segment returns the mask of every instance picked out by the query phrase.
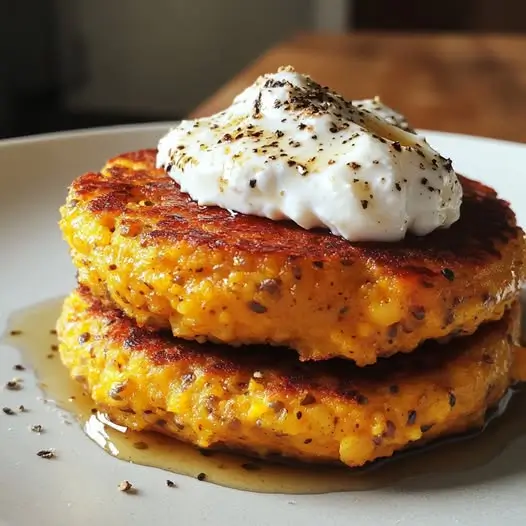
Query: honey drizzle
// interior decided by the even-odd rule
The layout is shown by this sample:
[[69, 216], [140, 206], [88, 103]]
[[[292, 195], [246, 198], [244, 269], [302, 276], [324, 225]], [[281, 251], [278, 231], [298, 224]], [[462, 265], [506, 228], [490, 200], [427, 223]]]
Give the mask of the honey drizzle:
[[[25, 309], [11, 317], [3, 342], [18, 349], [22, 355], [24, 364], [33, 368], [48, 402], [52, 401], [60, 408], [74, 415], [88, 437], [111, 455], [123, 460], [193, 477], [205, 474], [207, 481], [231, 488], [266, 493], [315, 494], [342, 491], [370, 490], [394, 485], [404, 480], [423, 475], [459, 473], [483, 466], [498, 457], [518, 437], [526, 435], [526, 421], [522, 413], [526, 398], [526, 390], [510, 391], [492, 416], [501, 415], [496, 423], [491, 417], [484, 430], [471, 436], [444, 440], [432, 446], [396, 455], [387, 461], [378, 462], [367, 468], [358, 470], [336, 467], [275, 464], [225, 452], [205, 452], [156, 433], [133, 432], [114, 424], [94, 408], [91, 400], [70, 377], [61, 363], [57, 353], [49, 350], [58, 342], [52, 331], [61, 308], [62, 298]], [[515, 373], [526, 382], [526, 350], [516, 353]]]

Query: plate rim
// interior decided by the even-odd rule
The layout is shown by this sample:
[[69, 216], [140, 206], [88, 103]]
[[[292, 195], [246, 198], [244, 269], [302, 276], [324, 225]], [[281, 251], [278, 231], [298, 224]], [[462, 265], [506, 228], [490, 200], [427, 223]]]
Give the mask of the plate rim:
[[[83, 137], [88, 137], [110, 133], [121, 133], [126, 134], [136, 132], [145, 132], [152, 131], [166, 127], [171, 128], [186, 119], [176, 119], [172, 120], [153, 121], [142, 123], [92, 127], [42, 133], [0, 139], [0, 147], [4, 148], [11, 146], [15, 146], [37, 142], [57, 141]], [[418, 128], [417, 132], [427, 138], [429, 134], [451, 139], [457, 138], [463, 140], [468, 139], [494, 143], [495, 145], [510, 146], [518, 146], [526, 149], [526, 142], [521, 142], [498, 138], [446, 131], [423, 128]]]
[[[484, 502], [486, 487], [481, 485], [482, 498], [476, 494], [480, 486], [468, 487], [451, 494], [440, 489], [428, 489], [404, 493], [399, 502], [400, 507], [386, 508], [394, 499], [393, 494], [372, 492], [338, 493], [316, 496], [271, 495], [235, 492], [231, 494], [215, 486], [208, 494], [206, 488], [195, 489], [193, 481], [186, 479], [178, 494], [151, 495], [157, 487], [146, 487], [144, 495], [136, 499], [123, 496], [123, 504], [119, 494], [112, 495], [114, 478], [120, 474], [131, 473], [140, 481], [139, 469], [147, 480], [159, 479], [162, 488], [164, 472], [136, 465], [129, 469], [125, 462], [112, 459], [89, 441], [80, 431], [75, 433], [83, 438], [84, 445], [79, 446], [68, 430], [70, 446], [82, 452], [90, 451], [90, 458], [96, 466], [104, 466], [105, 472], [98, 475], [102, 487], [110, 479], [109, 490], [87, 488], [86, 493], [88, 499], [95, 495], [102, 508], [113, 506], [122, 514], [122, 520], [134, 520], [133, 510], [171, 503], [164, 518], [156, 509], [150, 518], [161, 524], [173, 520], [170, 514], [180, 506], [188, 511], [189, 503], [195, 508], [186, 516], [182, 514], [183, 522], [190, 526], [223, 523], [225, 515], [229, 516], [233, 526], [243, 524], [245, 519], [252, 516], [255, 525], [270, 524], [282, 526], [299, 522], [299, 517], [306, 517], [305, 526], [322, 523], [333, 526], [343, 524], [349, 519], [342, 514], [353, 511], [356, 524], [366, 524], [379, 516], [379, 524], [397, 523], [407, 525], [420, 524], [424, 513], [431, 526], [447, 524], [455, 519], [464, 524], [474, 525], [488, 510], [492, 520], [483, 524], [498, 525], [498, 519], [507, 520], [510, 525], [518, 524], [515, 513], [523, 513], [526, 509], [524, 501], [520, 499], [520, 487], [514, 492], [501, 489], [499, 480], [494, 487], [500, 490], [497, 498]], [[64, 141], [75, 140], [74, 147], [82, 149], [82, 138], [99, 137], [98, 141], [112, 141], [114, 137], [145, 133], [159, 134], [179, 121], [160, 121], [156, 122], [101, 127], [33, 135], [0, 140], [0, 149], [9, 156], [7, 150], [40, 143], [43, 150], [48, 147], [58, 150]], [[444, 138], [451, 141], [470, 142], [471, 146], [491, 144], [498, 148], [513, 149], [526, 166], [526, 144], [511, 141], [431, 130], [418, 130], [431, 141]], [[86, 498], [72, 501], [72, 512], [55, 506], [52, 500], [40, 511], [39, 520], [49, 526], [49, 520], [58, 517], [64, 520], [73, 516], [75, 524], [90, 525], [90, 508], [80, 509]], [[85, 461], [76, 461], [74, 457], [63, 460], [72, 474], [75, 467], [81, 468]], [[225, 500], [220, 508], [211, 509], [206, 500], [208, 495], [213, 495], [213, 501]], [[262, 512], [262, 516], [245, 515], [252, 505]], [[61, 480], [57, 471], [48, 475], [51, 484]], [[517, 488], [526, 476], [522, 471], [512, 487]], [[526, 195], [520, 194], [517, 206], [526, 205]], [[25, 512], [20, 519], [7, 524], [21, 524], [26, 517]], [[13, 430], [15, 436], [25, 432], [22, 428]], [[0, 355], [0, 374], [11, 374], [2, 368]], [[27, 497], [17, 492], [17, 499], [22, 501]], [[472, 499], [479, 506], [474, 509], [468, 499]], [[0, 182], [8, 180], [9, 175], [0, 176]], [[4, 524], [4, 517], [0, 509], [0, 525]], [[11, 295], [15, 287], [9, 286], [7, 295]], [[62, 469], [58, 461], [54, 467], [49, 469]], [[34, 414], [39, 414], [43, 407], [39, 405]], [[3, 498], [13, 494], [14, 490], [9, 490]], [[65, 505], [63, 497], [59, 497], [58, 502]], [[0, 474], [0, 485], [6, 480]], [[45, 178], [53, 177], [46, 170]], [[110, 491], [100, 499], [100, 493]], [[489, 506], [499, 502], [494, 510]], [[50, 434], [45, 440], [55, 439]], [[80, 174], [70, 173], [72, 178]], [[57, 421], [55, 431], [60, 428]], [[430, 505], [423, 500], [430, 499]], [[394, 485], [393, 490], [401, 490]]]

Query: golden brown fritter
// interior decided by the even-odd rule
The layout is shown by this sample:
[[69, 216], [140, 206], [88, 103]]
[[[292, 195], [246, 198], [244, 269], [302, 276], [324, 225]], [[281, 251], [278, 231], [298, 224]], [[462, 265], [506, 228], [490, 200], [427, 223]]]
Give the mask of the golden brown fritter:
[[359, 466], [375, 459], [392, 455], [395, 451], [439, 437], [462, 432], [482, 424], [486, 410], [496, 405], [512, 381], [512, 363], [515, 351], [513, 340], [517, 332], [517, 310], [513, 311], [499, 321], [484, 325], [472, 336], [456, 339], [447, 344], [429, 343], [412, 354], [400, 354], [370, 367], [360, 368], [348, 360], [301, 363], [293, 351], [271, 347], [252, 348], [245, 352], [211, 343], [201, 344], [173, 338], [171, 334], [140, 328], [118, 310], [104, 307], [83, 288], [67, 299], [57, 327], [61, 357], [73, 378], [83, 383], [97, 405], [117, 423], [134, 430], [155, 430], [202, 447], [241, 449], [256, 456], [278, 455], [313, 462], [342, 462], [350, 466]]
[[499, 319], [513, 300], [524, 277], [524, 235], [507, 203], [497, 198], [494, 190], [466, 178], [460, 178], [465, 193], [460, 220], [449, 229], [438, 230], [424, 237], [408, 236], [400, 243], [352, 243], [322, 230], [306, 231], [293, 223], [231, 213], [221, 208], [197, 206], [163, 171], [154, 168], [155, 150], [125, 154], [110, 161], [100, 173], [86, 173], [72, 183], [60, 224], [71, 251], [81, 284], [87, 285], [95, 296], [110, 300], [141, 325], [171, 327], [174, 335], [188, 339], [220, 341], [235, 345], [243, 343], [268, 343], [296, 348], [302, 360], [320, 360], [336, 356], [350, 358], [362, 366], [399, 351], [411, 351], [426, 339], [472, 333], [484, 321]]

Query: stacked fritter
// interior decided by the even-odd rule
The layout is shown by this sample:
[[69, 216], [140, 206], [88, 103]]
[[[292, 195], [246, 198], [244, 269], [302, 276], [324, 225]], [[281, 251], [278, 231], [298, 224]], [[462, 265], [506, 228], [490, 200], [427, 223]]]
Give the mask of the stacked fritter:
[[514, 372], [518, 331], [518, 294], [525, 275], [525, 241], [511, 209], [489, 187], [460, 176], [464, 194], [460, 220], [451, 227], [420, 237], [408, 236], [400, 243], [352, 243], [321, 230], [307, 231], [291, 223], [232, 213], [222, 208], [197, 206], [163, 171], [155, 168], [155, 150], [128, 153], [109, 161], [100, 173], [88, 173], [74, 180], [62, 211], [61, 227], [78, 271], [79, 288], [66, 300], [58, 325], [61, 358], [73, 377], [82, 383], [95, 402], [113, 421], [134, 430], [154, 430], [206, 448], [230, 448], [265, 457], [278, 456], [313, 462], [339, 462], [356, 467], [404, 448], [481, 426], [488, 409], [495, 406], [518, 377]]

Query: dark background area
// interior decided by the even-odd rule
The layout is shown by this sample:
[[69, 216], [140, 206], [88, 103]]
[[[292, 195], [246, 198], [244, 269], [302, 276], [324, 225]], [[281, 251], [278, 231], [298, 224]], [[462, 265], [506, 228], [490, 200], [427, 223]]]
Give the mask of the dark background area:
[[354, 26], [358, 29], [371, 29], [413, 31], [469, 31], [506, 32], [526, 32], [526, 3], [521, 0], [443, 0], [436, 2], [422, 0], [418, 1], [408, 0], [399, 2], [386, 0], [368, 0], [364, 1], [356, 1], [353, 8]]
[[[85, 16], [76, 11], [77, 0], [0, 0], [0, 138], [69, 129], [118, 124], [179, 119], [191, 110], [192, 106], [159, 111], [153, 100], [149, 111], [146, 99], [139, 112], [134, 110], [133, 104], [125, 109], [107, 104], [92, 107], [68, 104], [68, 96], [83, 87], [92, 73], [85, 60], [86, 45], [77, 25], [85, 24]], [[440, 2], [414, 1], [395, 2], [391, 0], [355, 0], [349, 8], [349, 14], [345, 29], [351, 31], [377, 30], [386, 31], [468, 31], [521, 32], [526, 30], [526, 2], [505, 0], [497, 3], [489, 0], [444, 0]], [[118, 58], [120, 33], [111, 31], [111, 25], [100, 30], [100, 45], [106, 40]], [[234, 64], [225, 65], [225, 75], [230, 75], [256, 56], [238, 53]], [[128, 29], [146, 42], [156, 27], [141, 27], [140, 23]], [[292, 23], [275, 32], [273, 43], [285, 38], [297, 27]], [[108, 0], [108, 5], [120, 2], [129, 11], [139, 5], [130, 0]], [[189, 61], [188, 67], [202, 68], [202, 83], [207, 81], [207, 65]], [[216, 90], [223, 79], [219, 77], [210, 83], [207, 96]], [[253, 48], [261, 51], [269, 47], [268, 39]], [[295, 17], [295, 13], [288, 11], [283, 16]], [[112, 88], [114, 98], [117, 84], [113, 81]], [[298, 23], [298, 29], [311, 29], [303, 26]], [[159, 68], [164, 68], [167, 64], [159, 62]], [[99, 13], [99, 19], [104, 20], [104, 13]], [[156, 16], [164, 16], [160, 11]]]

